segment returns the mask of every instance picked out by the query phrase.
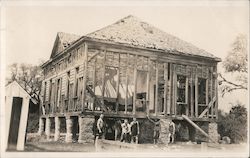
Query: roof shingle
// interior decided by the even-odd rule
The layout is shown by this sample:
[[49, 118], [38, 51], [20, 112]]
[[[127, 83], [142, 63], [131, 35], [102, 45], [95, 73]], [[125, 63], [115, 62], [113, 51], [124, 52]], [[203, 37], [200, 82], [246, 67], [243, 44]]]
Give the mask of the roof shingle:
[[150, 48], [160, 50], [175, 52], [181, 53], [189, 55], [194, 55], [219, 59], [210, 53], [178, 38], [159, 29], [147, 23], [142, 21], [136, 17], [130, 15], [113, 24], [92, 33], [86, 35], [87, 37], [121, 43], [137, 46], [140, 46], [146, 48]]

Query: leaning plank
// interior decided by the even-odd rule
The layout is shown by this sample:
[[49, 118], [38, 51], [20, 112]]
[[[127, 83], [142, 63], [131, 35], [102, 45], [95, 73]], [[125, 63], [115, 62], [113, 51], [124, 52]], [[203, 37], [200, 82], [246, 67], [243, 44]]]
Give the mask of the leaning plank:
[[189, 123], [195, 128], [199, 131], [205, 136], [211, 140], [212, 142], [217, 143], [214, 139], [213, 139], [203, 130], [191, 120], [185, 115], [182, 115], [183, 119], [184, 119]]
[[212, 101], [211, 101], [206, 109], [200, 114], [199, 118], [202, 118], [209, 110], [213, 105], [216, 100], [216, 97], [214, 97]]
[[108, 111], [107, 107], [104, 103], [103, 104], [100, 100], [95, 94], [92, 90], [87, 84], [86, 87], [86, 88], [91, 96], [95, 99], [95, 103], [100, 107], [102, 108], [102, 110], [106, 112], [107, 111]]
[[88, 59], [88, 63], [89, 62], [98, 55], [99, 55], [101, 51], [96, 51], [96, 52], [93, 56]]

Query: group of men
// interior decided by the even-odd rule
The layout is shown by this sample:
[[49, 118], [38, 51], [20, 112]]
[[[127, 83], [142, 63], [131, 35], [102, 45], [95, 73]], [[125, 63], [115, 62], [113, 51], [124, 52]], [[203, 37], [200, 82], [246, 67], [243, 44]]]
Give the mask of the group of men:
[[[119, 140], [118, 137], [120, 134], [120, 140], [121, 142], [134, 143], [138, 144], [138, 139], [140, 132], [139, 122], [138, 122], [136, 118], [132, 118], [134, 119], [129, 123], [128, 119], [124, 119], [124, 121], [122, 124], [120, 120], [116, 121], [113, 127], [115, 134], [115, 140]], [[95, 140], [98, 139], [102, 139], [104, 138], [105, 130], [104, 119], [103, 121], [104, 116], [102, 113], [96, 123], [97, 132], [96, 130], [95, 134], [96, 132], [96, 136]], [[152, 119], [147, 116], [149, 120], [150, 121], [154, 124], [153, 131], [154, 131], [153, 136], [154, 144], [158, 143], [158, 141], [160, 134], [161, 127], [160, 120], [154, 119]], [[171, 120], [168, 127], [169, 132], [168, 139], [168, 143], [174, 143], [175, 133], [175, 125], [173, 121]]]

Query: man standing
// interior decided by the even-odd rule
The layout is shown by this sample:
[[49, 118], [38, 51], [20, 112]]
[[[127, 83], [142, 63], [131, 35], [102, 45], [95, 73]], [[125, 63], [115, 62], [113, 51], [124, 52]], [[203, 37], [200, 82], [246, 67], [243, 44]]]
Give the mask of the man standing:
[[171, 120], [170, 119], [169, 128], [169, 139], [168, 137], [169, 143], [174, 143], [175, 135], [175, 123]]
[[[120, 120], [116, 120], [114, 126], [113, 126], [115, 133], [115, 141], [118, 140], [118, 136], [121, 136], [122, 130], [121, 125], [121, 121]], [[120, 139], [119, 138], [119, 140], [120, 140]]]
[[125, 119], [121, 126], [122, 126], [121, 143], [122, 142], [124, 141], [128, 143], [129, 141], [130, 126], [127, 119]]
[[135, 143], [138, 144], [138, 140], [139, 130], [139, 123], [136, 119], [135, 117], [134, 117], [132, 122], [130, 124], [131, 130], [130, 134], [131, 132], [131, 143]]
[[150, 121], [154, 124], [153, 133], [154, 131], [153, 136], [154, 144], [158, 143], [158, 141], [160, 134], [161, 127], [160, 122], [160, 120], [157, 121], [157, 119], [151, 120], [153, 119], [149, 118], [149, 116], [147, 116]]
[[97, 131], [98, 129], [97, 133], [98, 131], [97, 138], [98, 139], [103, 139], [104, 137], [104, 121], [103, 120], [104, 116], [105, 115], [101, 114], [97, 122]]

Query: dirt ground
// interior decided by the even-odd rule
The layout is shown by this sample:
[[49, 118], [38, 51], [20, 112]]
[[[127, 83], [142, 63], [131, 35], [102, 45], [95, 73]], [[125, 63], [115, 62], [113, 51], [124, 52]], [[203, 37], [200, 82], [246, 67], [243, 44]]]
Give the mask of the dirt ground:
[[77, 143], [68, 143], [64, 142], [64, 138], [63, 134], [58, 142], [53, 141], [53, 138], [50, 142], [45, 139], [37, 137], [37, 135], [29, 135], [25, 147], [25, 152], [67, 152], [90, 153], [96, 153], [107, 152], [118, 153], [138, 152], [142, 153], [155, 152], [158, 154], [163, 154], [163, 155], [171, 153], [175, 154], [186, 153], [193, 153], [191, 154], [200, 153], [211, 153], [209, 154], [218, 153], [224, 153], [231, 154], [244, 153], [248, 150], [246, 144], [221, 144], [213, 145], [215, 144], [206, 143], [198, 144], [190, 142], [177, 142], [173, 144], [168, 145], [158, 144], [157, 145], [151, 144], [134, 144], [122, 143], [118, 141], [112, 141], [108, 140], [100, 141], [95, 147], [94, 143], [87, 143], [83, 144]]
[[94, 144], [92, 143], [88, 143], [84, 144], [74, 143], [56, 142], [50, 141], [52, 142], [27, 142], [25, 147], [25, 151], [30, 152], [97, 152], [127, 152], [181, 152], [234, 152], [244, 152], [246, 149], [246, 145], [242, 144], [220, 144], [217, 146], [212, 145], [214, 144], [193, 144], [178, 142], [174, 144], [169, 145], [165, 145], [157, 144], [159, 145], [147, 144], [141, 144], [137, 145], [134, 147], [123, 147], [115, 145], [105, 144], [104, 145], [98, 144], [98, 146], [97, 151]]

